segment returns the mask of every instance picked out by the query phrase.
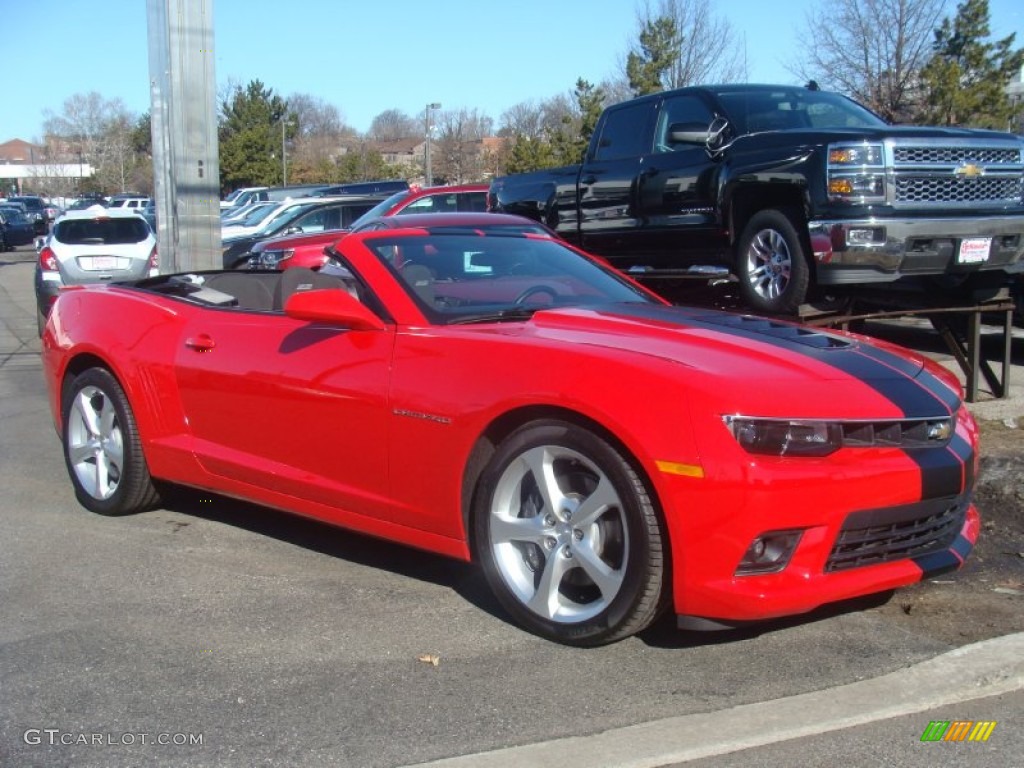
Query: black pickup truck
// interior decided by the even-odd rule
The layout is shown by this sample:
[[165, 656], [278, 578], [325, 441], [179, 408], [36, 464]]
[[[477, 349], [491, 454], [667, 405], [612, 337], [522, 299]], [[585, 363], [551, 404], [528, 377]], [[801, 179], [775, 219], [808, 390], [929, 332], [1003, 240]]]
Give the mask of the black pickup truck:
[[698, 265], [723, 264], [737, 276], [744, 301], [758, 311], [789, 315], [825, 287], [904, 282], [926, 276], [945, 287], [1004, 282], [1024, 270], [1024, 140], [995, 131], [889, 125], [872, 112], [842, 95], [796, 86], [728, 85], [686, 88], [642, 97], [606, 108], [598, 123], [582, 165], [495, 178], [489, 193], [489, 209], [538, 218], [568, 240], [638, 277], [679, 274]]

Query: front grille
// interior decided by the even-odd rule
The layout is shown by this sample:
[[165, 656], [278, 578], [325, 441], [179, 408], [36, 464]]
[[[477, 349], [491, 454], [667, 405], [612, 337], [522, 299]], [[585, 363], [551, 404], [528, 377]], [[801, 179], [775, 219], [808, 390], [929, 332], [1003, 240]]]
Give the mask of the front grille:
[[928, 447], [933, 448], [947, 444], [952, 436], [953, 427], [951, 418], [937, 418], [933, 419], [917, 419], [894, 421], [862, 421], [841, 423], [843, 447], [899, 447], [904, 449]]
[[890, 174], [890, 193], [893, 204], [899, 206], [935, 207], [940, 206], [985, 207], [1021, 206], [1024, 201], [1024, 160], [1020, 143], [1012, 139], [986, 141], [966, 140], [959, 144], [947, 144], [940, 140], [930, 141], [918, 139], [905, 144], [896, 139], [888, 146], [887, 153]]
[[917, 164], [930, 163], [956, 164], [968, 162], [986, 164], [1018, 164], [1022, 162], [1020, 149], [1007, 148], [920, 146], [895, 146], [894, 151], [894, 158], [897, 163], [913, 163]]
[[1019, 203], [1024, 193], [1021, 178], [994, 177], [966, 178], [948, 175], [927, 177], [915, 176], [897, 177], [896, 182], [896, 201], [902, 203], [971, 203], [994, 204]]
[[949, 548], [962, 528], [968, 504], [964, 497], [931, 500], [897, 507], [851, 513], [845, 520], [826, 563], [825, 572], [835, 572], [931, 554]]

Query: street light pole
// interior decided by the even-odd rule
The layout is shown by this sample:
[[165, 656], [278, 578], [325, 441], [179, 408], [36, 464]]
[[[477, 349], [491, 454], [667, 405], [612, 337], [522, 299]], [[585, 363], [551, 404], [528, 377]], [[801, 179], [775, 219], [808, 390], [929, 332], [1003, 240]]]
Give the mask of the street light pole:
[[425, 151], [425, 185], [428, 187], [432, 186], [431, 153], [431, 110], [436, 110], [441, 108], [441, 104], [436, 102], [426, 104], [425, 113], [426, 132]]

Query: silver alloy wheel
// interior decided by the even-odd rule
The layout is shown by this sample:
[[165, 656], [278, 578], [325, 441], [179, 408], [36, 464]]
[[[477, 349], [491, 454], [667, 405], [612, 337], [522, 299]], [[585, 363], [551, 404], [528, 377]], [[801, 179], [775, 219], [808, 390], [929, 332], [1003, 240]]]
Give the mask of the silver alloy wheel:
[[499, 574], [520, 603], [539, 616], [556, 623], [583, 622], [606, 610], [621, 590], [627, 570], [629, 545], [624, 505], [611, 481], [593, 461], [577, 451], [558, 445], [543, 445], [526, 450], [509, 463], [496, 485], [490, 508], [490, 546]]
[[751, 241], [745, 256], [747, 263], [747, 278], [753, 291], [764, 300], [776, 300], [781, 296], [790, 282], [792, 269], [792, 254], [784, 236], [775, 229], [766, 228], [759, 231]]
[[96, 500], [109, 499], [117, 490], [122, 478], [124, 455], [121, 427], [112, 400], [100, 388], [91, 385], [82, 388], [76, 395], [71, 405], [66, 430], [69, 461], [83, 490]]

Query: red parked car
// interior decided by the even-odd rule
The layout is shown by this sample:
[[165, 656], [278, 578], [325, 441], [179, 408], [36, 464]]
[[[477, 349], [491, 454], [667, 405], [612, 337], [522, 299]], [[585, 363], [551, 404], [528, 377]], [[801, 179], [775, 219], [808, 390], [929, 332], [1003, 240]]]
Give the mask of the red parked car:
[[304, 269], [176, 275], [63, 291], [51, 311], [41, 346], [49, 401], [76, 496], [86, 508], [106, 516], [137, 512], [159, 504], [158, 481], [219, 492], [478, 564], [508, 615], [543, 638], [583, 646], [612, 642], [642, 630], [669, 608], [683, 626], [708, 628], [808, 611], [823, 604], [894, 588], [960, 567], [979, 534], [979, 516], [971, 498], [977, 471], [977, 429], [952, 374], [926, 358], [866, 338], [761, 318], [674, 306], [558, 239], [532, 233], [415, 227], [350, 234], [334, 247], [344, 277]]
[[471, 184], [451, 186], [422, 188], [414, 186], [396, 193], [376, 205], [357, 219], [349, 229], [327, 231], [309, 235], [286, 236], [259, 242], [251, 249], [248, 264], [249, 269], [287, 269], [301, 266], [318, 269], [326, 262], [325, 247], [333, 243], [346, 232], [360, 230], [370, 222], [382, 217], [411, 214], [485, 212], [488, 184]]

